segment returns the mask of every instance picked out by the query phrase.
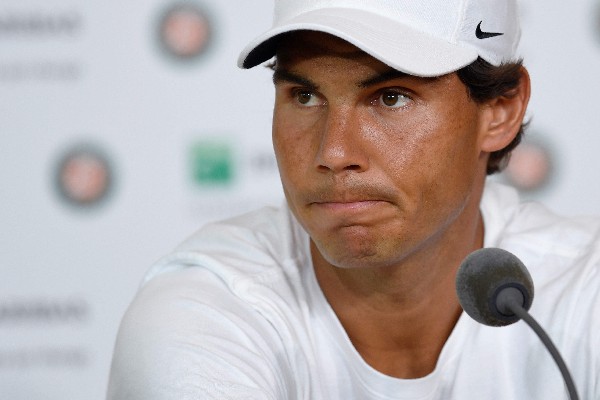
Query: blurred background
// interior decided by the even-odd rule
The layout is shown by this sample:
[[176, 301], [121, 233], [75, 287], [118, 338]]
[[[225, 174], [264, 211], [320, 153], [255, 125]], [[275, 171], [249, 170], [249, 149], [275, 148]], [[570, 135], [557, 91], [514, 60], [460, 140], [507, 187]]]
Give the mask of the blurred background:
[[[283, 200], [269, 137], [273, 94], [270, 72], [265, 68], [243, 71], [236, 68], [237, 55], [247, 41], [270, 26], [272, 0], [132, 0], [128, 1], [0, 0], [0, 398], [13, 400], [104, 399], [114, 341], [120, 320], [148, 267], [206, 222]], [[598, 184], [600, 137], [600, 0], [522, 0], [523, 37], [521, 51], [533, 80], [533, 95], [528, 115], [532, 122], [524, 144], [515, 153], [506, 173], [494, 178], [518, 187], [526, 199], [543, 201], [558, 212], [571, 215], [599, 212], [600, 188]]]

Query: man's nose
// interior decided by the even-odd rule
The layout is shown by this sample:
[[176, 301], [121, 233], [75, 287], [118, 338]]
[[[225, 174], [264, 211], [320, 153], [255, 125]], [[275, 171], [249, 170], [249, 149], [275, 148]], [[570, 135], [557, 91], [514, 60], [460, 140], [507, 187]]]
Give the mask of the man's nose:
[[332, 109], [330, 108], [324, 117], [323, 123], [321, 126], [321, 132], [319, 148], [316, 160], [317, 168], [323, 172], [332, 172], [336, 173], [348, 171], [362, 172], [368, 169], [369, 162], [365, 146], [364, 139], [361, 134], [361, 126], [359, 114], [348, 108], [338, 109]]

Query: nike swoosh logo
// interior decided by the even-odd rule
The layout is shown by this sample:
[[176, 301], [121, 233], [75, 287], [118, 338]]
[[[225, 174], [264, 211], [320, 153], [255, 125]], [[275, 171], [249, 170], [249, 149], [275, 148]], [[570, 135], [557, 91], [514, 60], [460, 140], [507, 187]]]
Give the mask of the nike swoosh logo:
[[476, 37], [479, 39], [484, 39], [498, 36], [503, 35], [503, 33], [489, 32], [485, 32], [481, 30], [481, 27], [482, 21], [477, 25], [476, 32]]

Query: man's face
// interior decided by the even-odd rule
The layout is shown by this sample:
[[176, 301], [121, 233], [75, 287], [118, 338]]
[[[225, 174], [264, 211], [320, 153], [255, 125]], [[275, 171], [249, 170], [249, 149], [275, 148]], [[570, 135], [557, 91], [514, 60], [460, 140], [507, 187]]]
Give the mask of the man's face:
[[273, 122], [273, 141], [285, 194], [291, 210], [308, 233], [318, 250], [329, 263], [344, 268], [393, 265], [418, 252], [432, 251], [440, 241], [452, 240], [468, 223], [465, 210], [477, 207], [487, 158], [480, 148], [483, 108], [472, 101], [456, 74], [435, 78], [419, 78], [401, 74], [344, 41], [325, 34], [303, 32], [288, 37], [278, 54], [274, 77], [276, 92]]

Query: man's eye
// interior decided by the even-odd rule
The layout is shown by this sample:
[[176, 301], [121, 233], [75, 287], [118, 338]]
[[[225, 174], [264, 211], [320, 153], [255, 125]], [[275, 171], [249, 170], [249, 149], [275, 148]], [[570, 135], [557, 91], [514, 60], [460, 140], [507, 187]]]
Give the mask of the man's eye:
[[314, 106], [318, 104], [318, 98], [313, 92], [306, 90], [298, 90], [293, 93], [293, 95], [299, 104], [306, 106]]
[[380, 95], [379, 99], [380, 103], [387, 107], [394, 108], [400, 108], [406, 106], [410, 101], [409, 97], [401, 93], [394, 91], [385, 91]]

